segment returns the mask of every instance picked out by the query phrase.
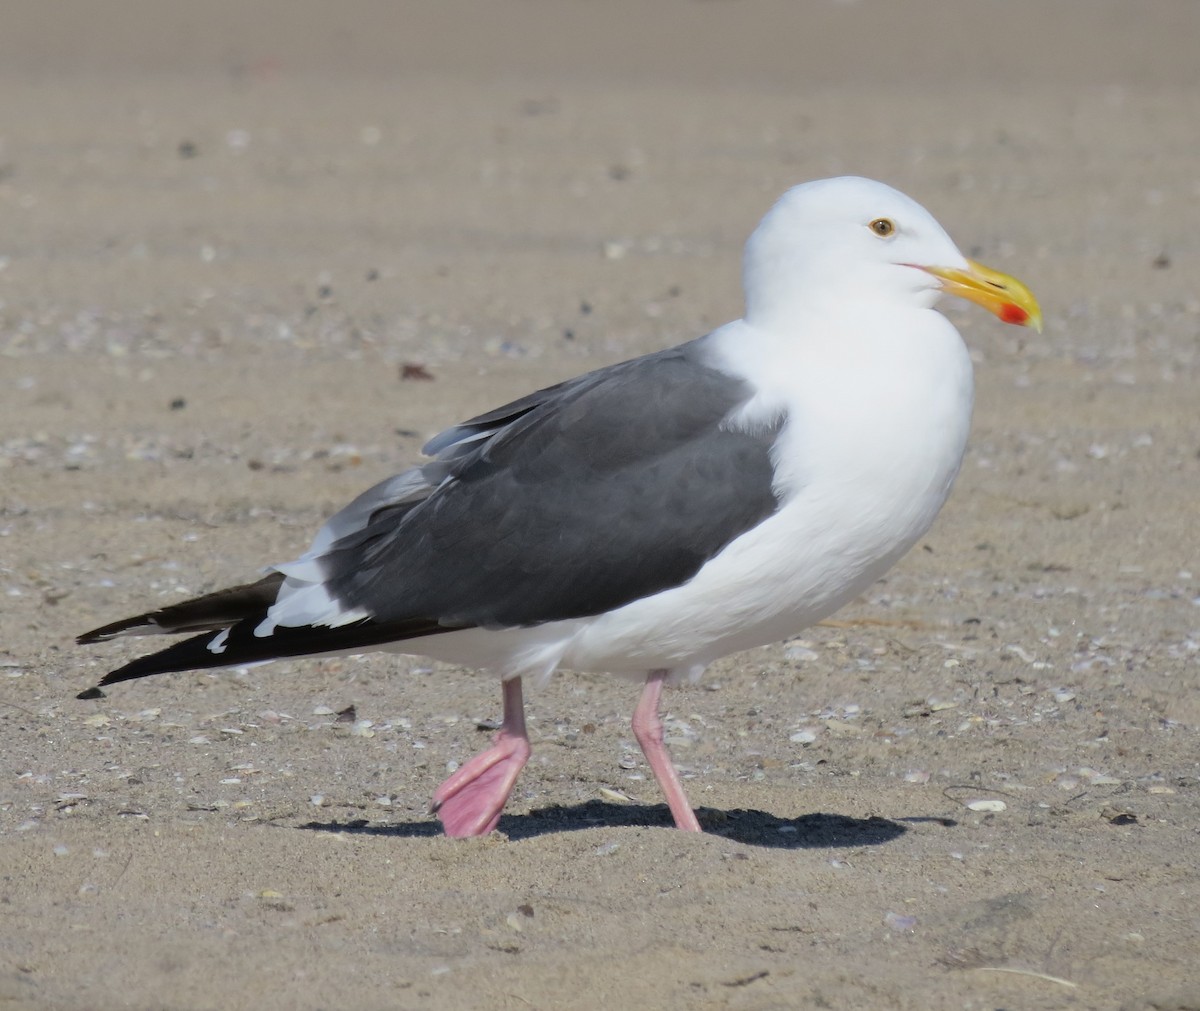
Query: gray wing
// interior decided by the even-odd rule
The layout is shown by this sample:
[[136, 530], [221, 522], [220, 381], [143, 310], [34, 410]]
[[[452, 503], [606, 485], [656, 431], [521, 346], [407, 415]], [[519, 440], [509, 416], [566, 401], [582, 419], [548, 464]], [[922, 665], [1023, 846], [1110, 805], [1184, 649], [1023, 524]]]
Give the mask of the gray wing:
[[597, 614], [686, 582], [730, 542], [777, 510], [770, 451], [779, 427], [746, 431], [731, 425], [728, 419], [753, 393], [742, 380], [705, 365], [695, 343], [615, 365], [538, 392], [443, 432], [425, 447], [436, 459], [371, 489], [330, 521], [304, 560], [279, 570], [303, 578], [336, 613], [316, 616], [308, 606], [276, 608], [276, 621], [293, 626], [296, 617], [336, 626], [361, 621], [377, 627], [421, 618], [446, 626], [513, 627]]
[[[326, 522], [306, 555], [259, 580], [113, 623], [79, 636], [80, 643], [100, 642], [118, 634], [202, 632], [107, 673], [100, 686], [170, 671], [201, 669], [376, 646], [468, 627], [513, 627], [596, 614], [686, 582], [728, 543], [776, 511], [771, 450], [781, 423], [746, 431], [730, 421], [753, 392], [741, 381], [703, 363], [701, 344], [695, 343], [606, 368], [536, 393], [448, 430], [425, 447], [436, 458], [371, 488]], [[102, 697], [99, 685], [79, 697]]]

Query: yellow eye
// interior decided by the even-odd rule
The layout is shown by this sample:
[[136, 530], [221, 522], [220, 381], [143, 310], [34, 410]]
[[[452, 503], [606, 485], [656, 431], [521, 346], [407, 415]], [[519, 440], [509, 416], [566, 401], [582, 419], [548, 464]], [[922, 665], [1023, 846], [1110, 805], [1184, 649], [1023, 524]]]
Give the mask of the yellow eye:
[[891, 236], [896, 230], [896, 226], [892, 220], [885, 218], [880, 218], [872, 221], [869, 226], [876, 235], [885, 238]]

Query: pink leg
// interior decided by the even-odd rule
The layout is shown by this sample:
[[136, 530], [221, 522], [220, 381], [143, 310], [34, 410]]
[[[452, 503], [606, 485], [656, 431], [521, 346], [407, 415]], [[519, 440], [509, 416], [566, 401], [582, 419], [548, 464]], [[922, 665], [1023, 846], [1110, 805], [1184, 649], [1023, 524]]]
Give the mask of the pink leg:
[[519, 677], [503, 682], [503, 723], [490, 748], [472, 758], [444, 782], [434, 793], [432, 808], [442, 822], [446, 834], [453, 837], [483, 836], [495, 828], [520, 772], [530, 756], [531, 749], [526, 733], [521, 682]]
[[658, 709], [664, 681], [670, 672], [666, 670], [656, 670], [650, 672], [633, 717], [633, 732], [665, 796], [677, 827], [682, 830], [701, 832], [699, 822], [687, 799], [681, 782], [663, 742], [663, 725]]

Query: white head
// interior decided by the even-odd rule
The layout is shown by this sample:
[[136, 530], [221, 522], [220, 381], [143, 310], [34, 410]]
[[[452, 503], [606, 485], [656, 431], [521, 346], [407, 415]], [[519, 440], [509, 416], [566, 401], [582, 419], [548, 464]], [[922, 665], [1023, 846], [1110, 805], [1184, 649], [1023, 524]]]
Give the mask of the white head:
[[933, 216], [912, 199], [885, 184], [859, 177], [840, 177], [801, 184], [787, 191], [767, 214], [747, 242], [744, 259], [745, 320], [759, 326], [785, 325], [813, 301], [829, 296], [860, 302], [875, 301], [915, 308], [930, 308], [943, 292], [956, 294], [984, 305], [1006, 321], [1041, 327], [1036, 300], [1019, 281], [967, 260]]

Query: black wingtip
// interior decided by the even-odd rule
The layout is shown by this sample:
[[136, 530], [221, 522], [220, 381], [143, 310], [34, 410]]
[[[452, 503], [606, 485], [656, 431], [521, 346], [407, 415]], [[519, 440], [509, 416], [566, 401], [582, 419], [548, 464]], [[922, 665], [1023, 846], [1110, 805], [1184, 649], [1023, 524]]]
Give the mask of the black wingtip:
[[106, 641], [118, 635], [137, 629], [144, 629], [144, 634], [162, 630], [151, 616], [156, 612], [149, 612], [135, 617], [126, 619], [93, 629], [78, 635], [75, 640], [78, 645], [91, 645]]
[[80, 693], [75, 697], [80, 700], [92, 700], [106, 697], [106, 693], [101, 690], [98, 686], [94, 686]]

